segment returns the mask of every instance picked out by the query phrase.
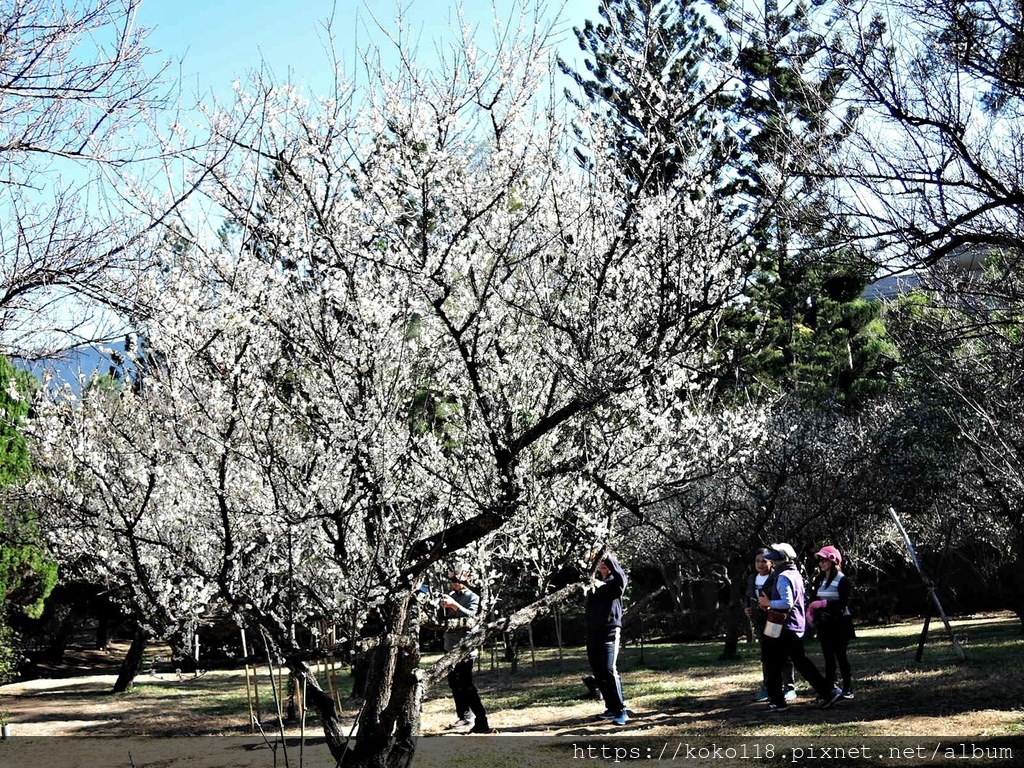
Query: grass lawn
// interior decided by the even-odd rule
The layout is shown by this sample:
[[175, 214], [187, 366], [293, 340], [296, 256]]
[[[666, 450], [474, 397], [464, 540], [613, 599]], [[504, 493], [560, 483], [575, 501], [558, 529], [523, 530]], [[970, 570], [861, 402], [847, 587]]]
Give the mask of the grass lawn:
[[[922, 662], [915, 662], [922, 621], [861, 628], [850, 649], [857, 698], [838, 702], [830, 712], [817, 709], [813, 692], [804, 684], [800, 696], [788, 712], [769, 716], [764, 705], [751, 701], [761, 679], [757, 643], [741, 643], [737, 660], [722, 662], [720, 642], [626, 646], [620, 656], [620, 670], [632, 720], [624, 729], [594, 723], [593, 717], [604, 708], [597, 702], [581, 700], [580, 675], [586, 671], [582, 649], [568, 649], [561, 661], [552, 649], [538, 650], [536, 664], [531, 665], [528, 650], [516, 675], [482, 657], [477, 681], [494, 726], [503, 732], [571, 734], [595, 729], [631, 733], [670, 734], [883, 736], [890, 735], [992, 736], [1024, 734], [1024, 639], [1016, 616], [1001, 615], [957, 619], [952, 624], [967, 653], [967, 662], [960, 663], [940, 621], [932, 622]], [[424, 708], [425, 733], [441, 733], [453, 718], [445, 691], [439, 689]], [[820, 665], [820, 651], [816, 641], [807, 641], [808, 655]]]
[[[1024, 638], [1019, 620], [1008, 614], [960, 617], [952, 623], [967, 653], [967, 662], [959, 662], [940, 622], [933, 621], [922, 662], [915, 661], [922, 621], [917, 620], [860, 629], [850, 648], [857, 697], [822, 712], [807, 687], [787, 713], [771, 715], [751, 698], [761, 679], [757, 644], [741, 643], [737, 660], [720, 661], [721, 643], [627, 645], [620, 654], [620, 669], [632, 719], [623, 729], [594, 718], [604, 706], [585, 698], [580, 676], [588, 671], [582, 648], [522, 650], [519, 671], [514, 675], [498, 653], [482, 652], [476, 679], [493, 725], [505, 739], [456, 736], [448, 727], [455, 718], [445, 684], [433, 690], [423, 706], [423, 733], [416, 765], [528, 768], [553, 765], [579, 765], [565, 752], [578, 744], [626, 739], [650, 758], [682, 739], [783, 739], [813, 739], [818, 743], [838, 744], [865, 737], [876, 740], [921, 737], [952, 739], [991, 739], [1020, 746], [1017, 763], [990, 759], [984, 766], [1024, 765]], [[17, 742], [25, 745], [54, 736], [109, 736], [121, 741], [168, 736], [233, 736], [241, 738], [235, 756], [253, 746], [243, 670], [212, 670], [198, 676], [161, 672], [141, 675], [133, 691], [119, 696], [108, 695], [115, 676], [82, 669], [74, 676], [0, 686], [0, 711], [9, 711]], [[147, 747], [141, 742], [130, 762], [110, 755], [88, 762], [62, 765], [179, 765], [172, 760], [142, 759]], [[306, 765], [332, 765], [334, 761], [313, 762], [322, 735], [312, 713], [305, 722]], [[266, 668], [258, 672], [263, 713], [270, 709], [269, 677]], [[239, 764], [284, 765], [283, 754], [264, 749], [257, 760]], [[16, 762], [4, 762], [14, 753], [10, 742], [0, 745], [0, 765], [31, 766], [20, 752]], [[223, 756], [186, 762], [193, 768], [237, 764]], [[296, 765], [300, 724], [290, 723], [291, 765]], [[817, 642], [807, 642], [809, 657], [820, 663]], [[345, 673], [337, 680], [342, 692], [351, 688]], [[346, 703], [345, 719], [354, 719], [356, 710]], [[524, 748], [537, 736], [539, 753]], [[818, 760], [822, 768], [846, 763]], [[266, 729], [277, 729], [265, 713]], [[714, 765], [752, 765], [741, 761]], [[505, 745], [495, 754], [495, 741]]]

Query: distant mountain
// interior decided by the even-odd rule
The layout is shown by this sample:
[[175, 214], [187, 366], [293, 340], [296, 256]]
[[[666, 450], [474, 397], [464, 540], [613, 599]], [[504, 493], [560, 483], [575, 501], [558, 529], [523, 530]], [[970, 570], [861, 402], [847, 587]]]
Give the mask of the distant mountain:
[[83, 347], [70, 352], [58, 359], [49, 359], [34, 361], [15, 359], [15, 365], [30, 372], [41, 380], [48, 371], [51, 375], [55, 386], [70, 384], [74, 390], [78, 389], [80, 380], [87, 381], [94, 376], [113, 373], [121, 367], [114, 359], [124, 360], [126, 356], [124, 341], [108, 345]]

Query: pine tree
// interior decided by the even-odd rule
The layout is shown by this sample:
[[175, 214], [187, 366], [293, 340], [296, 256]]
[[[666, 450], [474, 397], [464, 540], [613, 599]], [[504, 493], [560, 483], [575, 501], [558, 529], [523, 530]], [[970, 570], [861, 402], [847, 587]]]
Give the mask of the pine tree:
[[780, 10], [776, 0], [763, 0], [763, 5], [692, 0], [610, 0], [599, 4], [600, 23], [588, 21], [574, 32], [585, 57], [585, 73], [560, 64], [584, 93], [576, 106], [598, 110], [608, 127], [623, 175], [640, 189], [664, 189], [699, 158], [712, 180], [714, 193], [741, 237], [749, 237], [756, 247], [749, 269], [747, 303], [734, 308], [724, 327], [718, 363], [708, 375], [721, 377], [724, 399], [769, 396], [781, 391], [852, 405], [885, 384], [895, 357], [881, 324], [880, 307], [860, 300], [871, 271], [851, 246], [852, 225], [835, 211], [832, 161], [858, 118], [857, 109], [841, 109], [841, 90], [848, 76], [825, 43], [831, 17], [828, 7], [798, 2]]
[[781, 10], [776, 0], [764, 0], [760, 7], [745, 3], [719, 5], [723, 22], [737, 45], [735, 60], [740, 85], [732, 109], [739, 130], [740, 148], [733, 187], [758, 252], [758, 266], [751, 272], [750, 304], [736, 313], [731, 333], [727, 334], [733, 385], [747, 396], [766, 390], [791, 392], [815, 401], [832, 400], [851, 406], [883, 385], [895, 358], [880, 322], [880, 307], [861, 300], [871, 270], [852, 245], [853, 225], [837, 211], [833, 160], [858, 119], [857, 108], [842, 106], [842, 89], [849, 75], [833, 55], [835, 41], [828, 40], [831, 17], [827, 4], [796, 2]]
[[607, 122], [613, 138], [613, 149], [625, 176], [642, 190], [653, 191], [669, 188], [696, 154], [704, 155], [717, 178], [721, 175], [735, 147], [720, 123], [730, 99], [725, 90], [727, 79], [721, 66], [728, 58], [728, 45], [709, 23], [711, 6], [699, 0], [608, 0], [599, 4], [600, 23], [587, 20], [582, 28], [574, 28], [587, 72], [577, 72], [563, 60], [559, 62], [563, 72], [571, 77], [582, 92], [582, 99], [567, 89], [567, 97], [582, 109], [597, 107]]
[[[40, 541], [34, 516], [15, 500], [5, 503], [0, 518], [0, 595], [3, 601], [0, 610], [0, 683], [13, 676], [19, 659], [17, 651], [18, 637], [7, 624], [14, 612], [23, 617], [38, 618], [42, 612], [44, 603], [55, 584], [57, 576], [55, 564], [48, 559]], [[35, 383], [31, 375], [15, 368], [7, 358], [0, 356], [0, 483], [0, 489], [15, 488], [28, 479], [31, 465], [26, 440], [18, 430], [19, 424], [28, 415], [30, 399]]]

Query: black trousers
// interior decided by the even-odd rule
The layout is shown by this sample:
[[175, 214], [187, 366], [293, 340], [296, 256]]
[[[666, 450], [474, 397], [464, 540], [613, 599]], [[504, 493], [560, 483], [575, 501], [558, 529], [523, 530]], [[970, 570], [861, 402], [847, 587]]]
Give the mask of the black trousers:
[[447, 680], [453, 696], [457, 717], [461, 719], [467, 719], [470, 712], [475, 718], [477, 728], [484, 729], [488, 727], [487, 715], [474, 682], [473, 677], [474, 658], [467, 658], [457, 664], [448, 675]]
[[836, 680], [837, 665], [842, 679], [842, 687], [844, 691], [852, 691], [852, 673], [847, 654], [847, 650], [850, 640], [849, 630], [841, 620], [835, 620], [835, 627], [819, 628], [818, 635], [824, 660], [824, 676], [827, 681], [834, 684]]
[[[768, 665], [765, 642], [767, 638], [764, 634], [764, 623], [755, 623], [754, 628], [759, 646], [761, 659], [762, 671], [762, 683], [766, 692], [768, 689]], [[795, 687], [794, 674], [794, 668], [792, 662], [788, 660], [783, 665], [783, 683], [785, 688]]]
[[625, 708], [621, 679], [617, 669], [617, 661], [620, 645], [620, 629], [611, 628], [601, 635], [587, 633], [586, 648], [588, 660], [601, 692], [607, 710], [618, 713]]
[[770, 702], [780, 706], [785, 706], [783, 683], [783, 667], [787, 660], [792, 661], [794, 667], [807, 681], [820, 697], [826, 698], [832, 693], [833, 685], [827, 682], [814, 664], [805, 654], [802, 638], [790, 629], [784, 629], [778, 638], [763, 637], [763, 644], [767, 690]]

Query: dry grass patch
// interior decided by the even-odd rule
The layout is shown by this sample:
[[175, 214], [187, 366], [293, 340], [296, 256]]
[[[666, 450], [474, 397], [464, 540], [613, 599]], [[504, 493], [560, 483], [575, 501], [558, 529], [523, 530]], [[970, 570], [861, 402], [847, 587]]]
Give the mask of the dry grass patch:
[[[721, 643], [663, 644], [623, 648], [620, 665], [632, 720], [622, 729], [594, 718], [603, 708], [600, 703], [584, 699], [580, 676], [588, 671], [582, 649], [538, 650], [534, 665], [526, 654], [516, 675], [484, 653], [477, 679], [493, 725], [505, 734], [572, 737], [631, 734], [655, 737], [688, 735], [947, 736], [1024, 736], [1024, 643], [1017, 618], [1007, 615], [965, 617], [955, 622], [957, 634], [966, 638], [967, 663], [958, 663], [945, 634], [934, 626], [921, 664], [914, 660], [922, 622], [910, 621], [882, 627], [861, 628], [850, 650], [858, 696], [823, 712], [805, 695], [786, 714], [769, 718], [764, 707], [751, 701], [760, 678], [757, 644], [741, 644], [738, 660], [721, 662]], [[133, 692], [111, 697], [114, 674], [31, 681], [0, 687], [0, 710], [8, 710], [18, 736], [78, 735], [101, 736], [246, 735], [250, 733], [244, 676], [240, 670], [210, 671], [198, 677], [157, 674], [141, 675]], [[423, 732], [427, 738], [449, 734], [454, 714], [443, 682], [424, 703]], [[263, 713], [271, 709], [266, 669], [260, 678]], [[320, 736], [316, 718], [307, 718], [306, 734]], [[809, 642], [809, 655], [817, 659], [817, 643]], [[297, 736], [300, 726], [291, 722], [287, 732]], [[353, 721], [357, 710], [348, 707], [344, 715]]]

